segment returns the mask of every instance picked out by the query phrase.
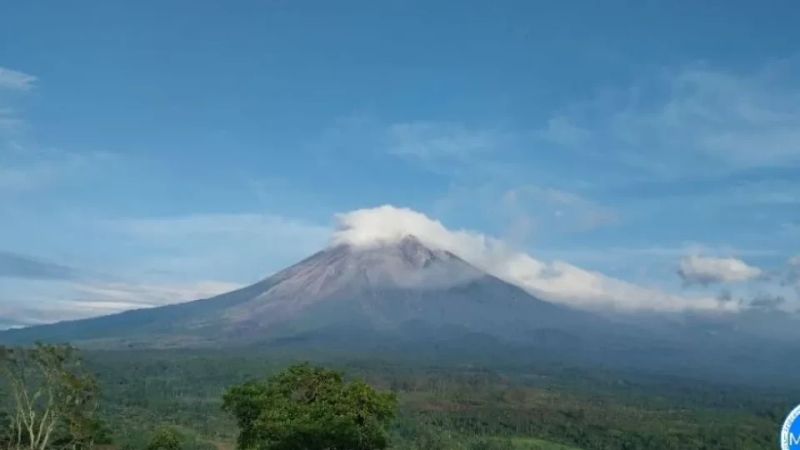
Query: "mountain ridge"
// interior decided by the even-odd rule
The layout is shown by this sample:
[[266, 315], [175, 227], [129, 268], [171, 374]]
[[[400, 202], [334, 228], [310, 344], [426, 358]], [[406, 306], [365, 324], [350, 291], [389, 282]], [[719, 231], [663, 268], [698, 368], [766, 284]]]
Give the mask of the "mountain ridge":
[[591, 320], [589, 315], [538, 299], [521, 289], [475, 267], [451, 252], [427, 247], [411, 234], [395, 242], [383, 242], [365, 246], [340, 244], [329, 247], [251, 285], [210, 298], [152, 308], [127, 311], [113, 315], [0, 332], [0, 340], [23, 342], [39, 338], [45, 340], [62, 339], [80, 342], [125, 341], [135, 338], [155, 344], [190, 345], [240, 343], [284, 338], [288, 335], [324, 329], [345, 328], [371, 330], [385, 334], [411, 323], [421, 323], [431, 328], [461, 327], [466, 332], [476, 332], [512, 340], [523, 340], [528, 328], [586, 326]]
[[715, 324], [704, 319], [666, 320], [645, 316], [614, 317], [574, 309], [538, 299], [525, 290], [474, 267], [453, 253], [428, 247], [411, 235], [402, 239], [368, 245], [335, 244], [255, 283], [211, 298], [80, 320], [0, 332], [0, 344], [23, 345], [35, 342], [70, 342], [80, 347], [101, 349], [228, 348], [243, 347], [251, 351], [286, 352], [291, 356], [366, 357], [414, 359], [463, 363], [550, 364], [643, 369], [682, 375], [785, 381], [800, 368], [800, 364], [784, 356], [800, 349], [795, 340], [771, 338], [739, 327], [745, 320]]

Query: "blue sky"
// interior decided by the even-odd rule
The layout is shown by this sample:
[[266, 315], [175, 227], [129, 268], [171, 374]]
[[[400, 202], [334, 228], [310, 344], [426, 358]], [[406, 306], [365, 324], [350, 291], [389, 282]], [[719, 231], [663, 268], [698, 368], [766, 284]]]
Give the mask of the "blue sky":
[[680, 297], [732, 295], [744, 299], [780, 298], [786, 306], [797, 302], [800, 244], [800, 7], [793, 1], [490, 2], [372, 1], [313, 2], [278, 1], [240, 2], [7, 2], [0, 6], [0, 323], [30, 322], [97, 314], [130, 307], [191, 299], [258, 279], [326, 245], [338, 213], [388, 204], [419, 211], [453, 229], [467, 229], [501, 239], [514, 248], [547, 263], [560, 261], [647, 289]]

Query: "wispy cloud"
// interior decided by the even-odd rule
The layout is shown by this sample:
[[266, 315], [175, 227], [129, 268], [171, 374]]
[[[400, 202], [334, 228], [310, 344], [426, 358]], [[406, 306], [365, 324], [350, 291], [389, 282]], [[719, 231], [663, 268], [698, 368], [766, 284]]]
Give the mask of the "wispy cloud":
[[0, 192], [23, 191], [27, 191], [37, 189], [50, 184], [57, 180], [63, 173], [65, 169], [71, 170], [71, 165], [66, 165], [62, 166], [53, 162], [32, 162], [28, 163], [20, 163], [10, 164], [5, 167], [0, 167]]
[[684, 283], [706, 285], [717, 283], [732, 283], [750, 281], [756, 279], [764, 274], [763, 270], [748, 264], [740, 259], [732, 258], [723, 258], [694, 255], [690, 255], [683, 258], [678, 269], [678, 273]]
[[[201, 214], [182, 216], [120, 219], [82, 222], [94, 240], [93, 245], [114, 254], [101, 259], [106, 265], [99, 274], [96, 270], [78, 270], [59, 263], [9, 252], [0, 253], [0, 273], [3, 295], [0, 317], [8, 322], [30, 324], [103, 315], [130, 309], [143, 308], [204, 298], [235, 289], [245, 284], [254, 282], [326, 245], [331, 228], [279, 216], [250, 213], [246, 214]], [[100, 255], [87, 255], [84, 262], [95, 268]]]
[[[43, 147], [30, 144], [31, 140], [25, 137], [30, 128], [19, 109], [15, 107], [15, 96], [0, 95], [0, 190], [0, 194], [25, 192], [47, 187], [57, 184], [61, 181], [77, 175], [85, 176], [88, 172], [117, 158], [115, 154], [105, 151], [74, 151], [51, 147]], [[6, 91], [25, 93], [35, 87], [36, 77], [22, 72], [0, 67], [0, 94]]]
[[666, 176], [685, 175], [698, 171], [711, 172], [760, 167], [800, 166], [800, 84], [792, 76], [796, 69], [797, 61], [787, 61], [769, 65], [757, 71], [735, 73], [698, 65], [661, 73], [625, 89], [605, 91], [592, 100], [574, 104], [553, 116], [539, 134], [566, 147], [576, 147], [587, 152], [605, 151], [608, 158], [615, 159], [631, 167]]
[[73, 298], [65, 302], [86, 310], [99, 309], [119, 311], [134, 308], [150, 307], [207, 298], [213, 296], [239, 288], [241, 284], [214, 280], [202, 280], [188, 283], [161, 283], [103, 282], [81, 283], [75, 285]]
[[779, 295], [775, 295], [761, 294], [749, 301], [749, 306], [753, 309], [763, 311], [778, 311], [786, 302], [786, 298]]
[[85, 177], [90, 173], [98, 173], [105, 169], [118, 160], [118, 156], [109, 152], [70, 152], [57, 149], [11, 148], [0, 148], [0, 194], [30, 191], [47, 188], [77, 177]]
[[[15, 108], [14, 101], [16, 95], [7, 95], [10, 94], [23, 94], [31, 90], [35, 87], [36, 77], [25, 73], [6, 68], [0, 67], [0, 139], [6, 135], [10, 135], [24, 129], [26, 124], [25, 120], [20, 116], [20, 112]], [[2, 151], [2, 141], [0, 141], [0, 151]]]
[[197, 237], [224, 234], [236, 234], [250, 236], [264, 233], [274, 237], [277, 233], [289, 235], [293, 234], [302, 235], [327, 232], [327, 228], [322, 227], [298, 220], [276, 215], [251, 213], [223, 213], [219, 214], [196, 214], [181, 216], [121, 219], [110, 221], [109, 224], [123, 231], [143, 237], [152, 238], [161, 238], [182, 235], [193, 235]]
[[203, 280], [191, 282], [174, 283], [130, 282], [91, 280], [78, 282], [66, 281], [38, 282], [33, 286], [24, 287], [25, 299], [15, 297], [13, 287], [6, 294], [5, 302], [0, 308], [0, 328], [25, 325], [30, 325], [85, 318], [115, 313], [133, 309], [140, 309], [207, 298], [236, 289], [241, 286], [237, 283], [212, 280]]
[[544, 187], [528, 184], [509, 189], [502, 196], [502, 204], [507, 208], [516, 212], [521, 216], [530, 217], [539, 222], [549, 222], [553, 228], [575, 231], [585, 231], [617, 223], [620, 219], [618, 213], [611, 208], [602, 205], [576, 193], [550, 187]]
[[389, 125], [386, 131], [389, 144], [388, 151], [392, 154], [403, 157], [414, 159], [427, 164], [454, 162], [473, 162], [477, 159], [489, 158], [503, 147], [508, 136], [499, 130], [471, 128], [459, 123], [446, 122], [418, 121], [419, 122], [397, 123]]
[[475, 181], [482, 180], [510, 179], [520, 180], [519, 157], [527, 145], [528, 133], [515, 131], [499, 126], [479, 126], [456, 122], [434, 121], [413, 121], [388, 124], [383, 131], [383, 147], [388, 154], [401, 158], [429, 172], [446, 176], [452, 179]]
[[73, 268], [26, 255], [4, 251], [0, 251], [0, 278], [21, 278], [51, 280], [65, 280], [74, 279], [79, 276], [79, 272]]
[[550, 118], [547, 122], [545, 126], [536, 133], [539, 137], [556, 144], [568, 147], [575, 147], [587, 144], [591, 136], [591, 132], [578, 126], [568, 117], [559, 115]]
[[540, 243], [556, 237], [574, 236], [621, 224], [625, 219], [616, 209], [593, 199], [584, 193], [552, 186], [529, 183], [519, 185], [512, 180], [499, 178], [481, 183], [466, 180], [462, 183], [451, 185], [436, 201], [432, 210], [436, 215], [445, 219], [467, 219], [481, 223], [483, 228], [491, 229], [492, 233], [516, 245], [525, 245], [535, 241]]
[[24, 120], [20, 118], [16, 110], [6, 106], [0, 105], [0, 132], [12, 132], [23, 128], [25, 124]]
[[798, 297], [800, 297], [800, 254], [789, 259], [784, 275], [784, 283], [790, 286], [795, 288], [798, 294]]
[[505, 156], [518, 146], [520, 137], [517, 133], [499, 126], [472, 125], [457, 121], [431, 120], [416, 120], [397, 122], [388, 122], [372, 117], [355, 116], [339, 120], [321, 134], [315, 145], [337, 156], [341, 156], [342, 152], [355, 152], [361, 155], [370, 154], [381, 157], [388, 155], [406, 162], [430, 173], [449, 176], [471, 176], [493, 174], [500, 170], [506, 171], [509, 167]]
[[141, 218], [125, 218], [100, 221], [97, 225], [102, 233], [109, 233], [118, 248], [131, 248], [137, 255], [136, 266], [182, 278], [214, 276], [245, 281], [253, 281], [321, 248], [327, 243], [331, 227], [296, 219], [264, 213], [209, 213], [176, 216]]
[[23, 72], [1, 67], [0, 68], [0, 89], [14, 90], [19, 91], [27, 91], [33, 88], [37, 80], [37, 77]]

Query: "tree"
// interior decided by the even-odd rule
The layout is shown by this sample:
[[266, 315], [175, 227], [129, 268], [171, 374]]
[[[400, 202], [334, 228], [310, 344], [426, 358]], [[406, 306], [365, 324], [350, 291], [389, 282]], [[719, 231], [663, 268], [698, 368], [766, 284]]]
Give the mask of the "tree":
[[45, 450], [55, 447], [72, 450], [91, 448], [100, 427], [95, 415], [98, 405], [98, 387], [94, 378], [83, 371], [76, 350], [69, 346], [38, 344], [31, 348], [10, 348], [0, 346], [0, 367], [4, 388], [8, 390], [9, 412], [7, 416], [9, 434], [6, 444], [11, 449]]
[[230, 388], [224, 396], [224, 409], [234, 415], [239, 425], [238, 448], [244, 450], [365, 450], [384, 449], [388, 446], [387, 427], [393, 418], [396, 401], [394, 394], [378, 392], [362, 381], [345, 382], [340, 373], [305, 364], [290, 367], [278, 375], [264, 381], [252, 382]]
[[181, 447], [182, 436], [173, 428], [169, 427], [162, 427], [156, 431], [147, 447], [147, 450], [179, 450]]

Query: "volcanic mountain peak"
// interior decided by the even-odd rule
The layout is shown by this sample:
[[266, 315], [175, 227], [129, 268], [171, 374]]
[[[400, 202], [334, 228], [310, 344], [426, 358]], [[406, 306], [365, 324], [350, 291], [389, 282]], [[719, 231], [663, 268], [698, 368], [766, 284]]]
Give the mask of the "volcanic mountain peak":
[[466, 282], [486, 275], [457, 256], [447, 251], [431, 249], [423, 244], [411, 234], [396, 242], [381, 242], [366, 246], [347, 244], [340, 244], [326, 249], [271, 277], [271, 287], [259, 297], [301, 298], [306, 302], [337, 294], [355, 294], [366, 290], [392, 288], [405, 288], [424, 289], [448, 287]]
[[80, 321], [30, 329], [5, 335], [19, 341], [45, 339], [95, 340], [100, 339], [138, 339], [170, 343], [191, 341], [209, 343], [259, 341], [323, 330], [373, 330], [380, 333], [401, 329], [409, 324], [423, 324], [433, 330], [457, 329], [518, 338], [536, 327], [583, 323], [583, 316], [534, 298], [519, 288], [508, 284], [476, 268], [452, 253], [427, 246], [411, 235], [402, 238], [363, 245], [340, 244], [329, 247], [294, 265], [250, 286], [208, 299]]

